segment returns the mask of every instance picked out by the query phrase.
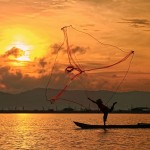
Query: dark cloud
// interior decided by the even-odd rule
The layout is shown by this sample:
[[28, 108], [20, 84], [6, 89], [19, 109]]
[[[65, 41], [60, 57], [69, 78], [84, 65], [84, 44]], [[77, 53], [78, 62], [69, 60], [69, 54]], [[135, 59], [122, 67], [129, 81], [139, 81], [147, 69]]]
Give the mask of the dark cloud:
[[43, 69], [39, 69], [38, 72], [39, 74], [43, 74], [47, 72], [47, 70]]
[[124, 21], [118, 23], [125, 23], [130, 24], [134, 27], [138, 28], [145, 27], [150, 27], [150, 20], [146, 19], [121, 19]]
[[3, 73], [8, 72], [10, 69], [10, 67], [0, 67], [0, 75]]
[[45, 58], [41, 58], [40, 60], [39, 58], [39, 65], [44, 68], [47, 64], [46, 59]]
[[59, 51], [64, 49], [62, 44], [54, 43], [56, 44], [51, 45], [50, 49], [51, 47], [51, 54], [57, 54], [58, 52]]
[[[9, 67], [1, 67], [0, 70], [0, 90], [3, 90], [9, 92], [19, 92], [32, 89], [35, 88], [41, 87], [45, 87], [47, 83], [49, 78], [49, 74], [44, 74], [41, 76], [37, 78], [37, 77], [30, 76], [26, 74], [24, 74], [20, 71], [12, 72], [12, 69]], [[120, 82], [123, 77], [122, 75], [126, 74], [124, 73], [126, 72], [113, 72], [112, 70], [112, 72], [88, 73], [88, 76], [83, 74], [79, 77], [82, 77], [80, 81], [78, 78], [74, 80], [68, 88], [69, 89], [73, 88], [77, 89], [81, 89], [81, 82], [82, 80], [82, 84], [88, 89], [92, 88], [93, 86], [93, 89], [109, 89], [111, 90], [117, 86]], [[52, 77], [50, 81], [49, 88], [63, 89], [65, 86], [69, 78], [69, 76], [63, 70], [59, 70], [59, 68], [55, 68], [54, 73], [53, 71]], [[139, 76], [139, 72], [130, 72], [130, 76], [132, 74], [137, 77]], [[41, 69], [42, 70], [38, 69], [40, 70], [36, 72], [40, 74], [47, 70]], [[131, 84], [136, 81], [140, 79], [139, 78], [131, 80]], [[145, 76], [146, 74], [141, 72], [142, 73], [140, 74]], [[145, 83], [150, 82], [147, 79], [147, 82], [145, 80]], [[127, 76], [127, 80], [129, 80], [129, 79]], [[142, 86], [142, 82], [138, 84], [141, 84]], [[147, 87], [149, 86], [148, 84]], [[113, 84], [112, 82], [113, 80]]]
[[32, 89], [33, 88], [40, 87], [41, 83], [41, 82], [40, 78], [30, 77], [32, 76], [25, 75], [21, 72], [19, 71], [13, 72], [11, 68], [7, 67], [1, 67], [0, 70], [0, 81], [1, 85], [4, 85], [2, 86], [6, 88], [4, 89], [5, 88], [2, 89], [8, 92], [20, 92], [26, 90]]
[[78, 46], [77, 46], [73, 48], [72, 49], [72, 53], [76, 53], [85, 54], [87, 50], [89, 50], [88, 46], [87, 48]]
[[11, 48], [11, 49], [5, 52], [6, 53], [0, 56], [3, 57], [7, 57], [12, 56], [16, 58], [21, 56], [24, 55], [24, 51], [18, 48], [14, 47]]
[[[62, 45], [63, 44], [58, 44], [57, 43], [53, 44], [50, 48], [51, 48], [51, 54], [56, 54], [60, 51], [63, 51], [61, 52], [66, 53], [66, 51], [64, 51], [68, 48], [64, 48], [64, 44]], [[85, 47], [75, 46], [71, 45], [73, 46], [70, 46], [71, 50], [72, 53], [76, 53], [85, 54], [88, 49], [89, 51], [89, 47]]]

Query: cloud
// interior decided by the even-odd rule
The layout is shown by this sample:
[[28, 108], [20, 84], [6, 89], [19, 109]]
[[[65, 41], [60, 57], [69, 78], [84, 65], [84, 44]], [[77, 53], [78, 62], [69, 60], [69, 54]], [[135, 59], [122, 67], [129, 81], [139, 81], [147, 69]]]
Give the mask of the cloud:
[[136, 28], [149, 27], [150, 27], [150, 20], [146, 19], [121, 19], [124, 21], [118, 23], [123, 23], [130, 24], [132, 26]]
[[92, 23], [90, 24], [85, 24], [79, 26], [81, 27], [94, 27], [96, 25]]
[[85, 54], [88, 49], [89, 51], [89, 47], [85, 48], [86, 47], [75, 46], [77, 47], [72, 48], [72, 53], [76, 53]]
[[[51, 54], [56, 54], [60, 51], [64, 52], [62, 53], [67, 53], [66, 49], [68, 48], [63, 46], [66, 44], [61, 45], [63, 44], [54, 43], [56, 44], [54, 44], [50, 47], [51, 49]], [[88, 49], [89, 51], [89, 47], [85, 47], [77, 46], [71, 45], [73, 46], [70, 46], [72, 54], [73, 53], [74, 55], [74, 53], [85, 54]]]
[[51, 50], [51, 54], [57, 54], [59, 51], [64, 50], [63, 45], [61, 44], [56, 43], [50, 46]]
[[[19, 71], [20, 70], [13, 71], [12, 68], [8, 67], [1, 67], [0, 70], [1, 74], [0, 75], [0, 90], [1, 90], [14, 93], [41, 87], [44, 88], [46, 85], [48, 81], [51, 71], [50, 73], [48, 69], [49, 74], [47, 73], [48, 74], [44, 73], [47, 71], [46, 69], [41, 67], [41, 68], [38, 67], [34, 70], [32, 70], [38, 74], [42, 74], [43, 75], [37, 77], [33, 76], [28, 76], [30, 75], [21, 72], [21, 70]], [[125, 72], [117, 72], [114, 71], [110, 72], [89, 73], [86, 75], [81, 75], [81, 80], [78, 79], [78, 78], [74, 80], [68, 88], [69, 89], [82, 89], [81, 85], [81, 81], [83, 82], [82, 83], [87, 89], [91, 89], [95, 90], [99, 89], [109, 89], [111, 90], [117, 86], [120, 82], [123, 77], [124, 73]], [[144, 88], [144, 86], [148, 87], [150, 86], [147, 84], [143, 85], [143, 81], [145, 83], [149, 83], [149, 74], [142, 72], [141, 73], [137, 72], [130, 72], [127, 77], [126, 80], [121, 87], [122, 88], [128, 90], [130, 90], [130, 85], [131, 87], [135, 86], [134, 90], [135, 89], [138, 88], [136, 89], [143, 90], [140, 88]], [[59, 68], [55, 67], [55, 69], [53, 73], [52, 74], [52, 78], [51, 78], [49, 87], [57, 89], [63, 89], [67, 83], [68, 79], [69, 81], [69, 76], [63, 70], [59, 70]], [[138, 82], [140, 77], [138, 76], [147, 76], [147, 79], [143, 80], [142, 79], [141, 82]], [[44, 67], [48, 67], [45, 64]], [[45, 61], [45, 59], [42, 60]]]
[[8, 92], [19, 92], [30, 89], [38, 87], [41, 83], [41, 80], [37, 78], [28, 76], [29, 75], [25, 75], [20, 71], [11, 71], [13, 70], [9, 67], [1, 67], [0, 70], [1, 74], [0, 75], [0, 90], [4, 90]]
[[[26, 20], [27, 18], [30, 19], [39, 17], [43, 17], [48, 16], [48, 17], [53, 14], [53, 15], [57, 13], [57, 9], [58, 11], [66, 9], [70, 7], [71, 4], [72, 6], [72, 1], [60, 0], [24, 0], [19, 1], [9, 0], [0, 0], [0, 8], [1, 12], [0, 17], [2, 17], [3, 21], [9, 22], [8, 21], [8, 19], [11, 23], [14, 22], [12, 21], [17, 19], [17, 21], [20, 20]], [[33, 19], [32, 21], [34, 22]]]
[[24, 55], [25, 52], [22, 50], [18, 48], [14, 47], [11, 48], [11, 49], [5, 52], [6, 53], [0, 56], [3, 57], [7, 57], [12, 56], [16, 58]]
[[39, 65], [44, 68], [47, 64], [46, 59], [44, 58], [40, 58], [39, 61]]

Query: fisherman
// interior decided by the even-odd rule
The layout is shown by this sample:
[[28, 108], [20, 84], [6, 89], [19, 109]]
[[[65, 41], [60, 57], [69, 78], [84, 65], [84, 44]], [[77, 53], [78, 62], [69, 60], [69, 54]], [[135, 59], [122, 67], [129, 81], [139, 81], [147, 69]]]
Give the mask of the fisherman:
[[114, 107], [117, 103], [118, 102], [114, 102], [112, 106], [110, 107], [112, 108], [109, 108], [102, 103], [104, 102], [100, 99], [99, 99], [95, 101], [90, 98], [88, 98], [89, 100], [96, 104], [97, 104], [97, 105], [102, 113], [105, 115], [103, 115], [104, 129], [106, 126], [106, 124], [108, 113], [113, 111]]

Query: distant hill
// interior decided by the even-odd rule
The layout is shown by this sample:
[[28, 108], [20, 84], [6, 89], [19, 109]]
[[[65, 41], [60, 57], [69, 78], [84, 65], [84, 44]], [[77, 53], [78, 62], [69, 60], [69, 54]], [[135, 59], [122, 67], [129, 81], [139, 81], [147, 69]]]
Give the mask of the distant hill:
[[[58, 100], [55, 104], [51, 104], [50, 102], [46, 100], [45, 93], [45, 89], [41, 88], [31, 90], [16, 94], [12, 94], [8, 93], [0, 92], [0, 109], [23, 109], [24, 106], [24, 109], [40, 109], [38, 110], [47, 109], [62, 109], [66, 107], [71, 107], [75, 109], [79, 109], [82, 107], [78, 105], [75, 103], [80, 103], [88, 108], [90, 107], [92, 109], [97, 109], [97, 107], [93, 104], [87, 100], [87, 95], [91, 98], [95, 99], [99, 98], [103, 99], [104, 103], [110, 100], [108, 106], [109, 106], [115, 101], [119, 102], [116, 106], [116, 109], [127, 109], [137, 107], [150, 107], [150, 92], [135, 91], [129, 92], [125, 92], [117, 93], [111, 100], [110, 99], [111, 95], [112, 97], [113, 92], [109, 91], [86, 91], [86, 95], [85, 96], [85, 91], [74, 90], [65, 92], [62, 97], [64, 99], [70, 100], [76, 102], [74, 103], [66, 101]], [[60, 90], [48, 89], [49, 93], [53, 93], [54, 96]]]

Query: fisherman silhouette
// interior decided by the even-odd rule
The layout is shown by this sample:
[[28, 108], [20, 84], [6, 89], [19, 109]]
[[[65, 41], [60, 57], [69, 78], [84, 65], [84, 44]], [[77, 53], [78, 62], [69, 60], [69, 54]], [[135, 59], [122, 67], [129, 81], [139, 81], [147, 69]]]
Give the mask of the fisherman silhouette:
[[108, 115], [108, 113], [113, 111], [114, 107], [117, 103], [118, 102], [114, 102], [112, 106], [110, 107], [112, 108], [109, 108], [102, 103], [104, 102], [100, 99], [99, 99], [95, 101], [90, 98], [88, 98], [90, 101], [96, 104], [97, 104], [97, 105], [102, 113], [105, 115], [103, 115], [104, 129], [106, 127], [106, 123]]

